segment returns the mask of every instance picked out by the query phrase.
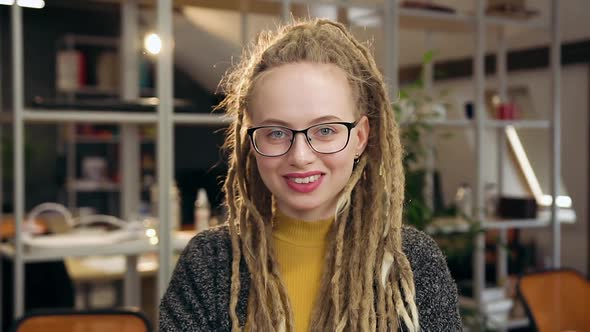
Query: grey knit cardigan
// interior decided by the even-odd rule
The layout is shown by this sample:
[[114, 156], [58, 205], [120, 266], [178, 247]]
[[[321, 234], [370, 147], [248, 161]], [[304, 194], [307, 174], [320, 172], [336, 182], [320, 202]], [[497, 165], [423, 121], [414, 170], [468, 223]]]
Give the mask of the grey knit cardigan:
[[[192, 239], [181, 255], [173, 274], [170, 284], [160, 304], [160, 314], [159, 327], [161, 332], [176, 331], [231, 331], [231, 321], [229, 312], [232, 254], [230, 234], [226, 225], [199, 233]], [[461, 321], [458, 309], [458, 296], [456, 286], [450, 274], [444, 257], [434, 241], [427, 235], [411, 227], [404, 227], [402, 234], [402, 247], [412, 267], [416, 291], [416, 303], [418, 308], [421, 331], [462, 331]], [[240, 291], [236, 310], [241, 326], [245, 324], [247, 314], [248, 292], [251, 278], [243, 258], [240, 265]]]

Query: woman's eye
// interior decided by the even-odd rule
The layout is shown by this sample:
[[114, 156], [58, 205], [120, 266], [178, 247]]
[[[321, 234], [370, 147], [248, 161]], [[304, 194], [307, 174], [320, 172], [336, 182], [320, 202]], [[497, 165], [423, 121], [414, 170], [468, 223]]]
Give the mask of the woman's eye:
[[267, 135], [271, 138], [276, 139], [280, 139], [285, 137], [286, 135], [286, 133], [284, 131], [280, 130], [273, 130]]
[[332, 128], [328, 127], [322, 127], [318, 129], [317, 133], [322, 136], [328, 136], [334, 133], [335, 132]]

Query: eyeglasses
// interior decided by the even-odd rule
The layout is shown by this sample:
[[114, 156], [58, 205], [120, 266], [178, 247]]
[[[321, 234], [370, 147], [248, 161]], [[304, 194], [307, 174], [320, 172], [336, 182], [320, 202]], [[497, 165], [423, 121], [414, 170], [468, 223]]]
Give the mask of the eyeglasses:
[[351, 130], [357, 125], [358, 121], [353, 122], [331, 122], [318, 124], [302, 130], [296, 130], [281, 126], [264, 126], [249, 128], [247, 132], [256, 151], [263, 156], [272, 157], [282, 156], [288, 152], [293, 144], [296, 134], [301, 133], [305, 135], [308, 145], [315, 151], [322, 154], [332, 154], [342, 151], [348, 144]]

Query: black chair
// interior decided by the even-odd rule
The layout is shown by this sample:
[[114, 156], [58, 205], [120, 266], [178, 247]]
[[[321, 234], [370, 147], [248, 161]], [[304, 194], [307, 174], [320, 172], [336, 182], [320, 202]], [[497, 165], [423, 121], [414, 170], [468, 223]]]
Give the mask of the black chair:
[[[25, 311], [44, 308], [73, 308], [75, 304], [75, 288], [63, 261], [56, 261], [54, 262], [38, 262], [25, 264]], [[12, 260], [2, 257], [2, 331], [7, 331], [14, 316], [13, 299], [13, 264]]]

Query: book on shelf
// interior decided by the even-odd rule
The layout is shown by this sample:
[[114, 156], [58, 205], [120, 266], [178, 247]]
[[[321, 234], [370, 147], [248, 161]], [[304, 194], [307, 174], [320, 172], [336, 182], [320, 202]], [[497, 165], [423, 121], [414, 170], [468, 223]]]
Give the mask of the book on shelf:
[[75, 50], [63, 50], [58, 52], [57, 57], [56, 84], [57, 91], [68, 92], [72, 92], [87, 84], [86, 57], [81, 51]]

